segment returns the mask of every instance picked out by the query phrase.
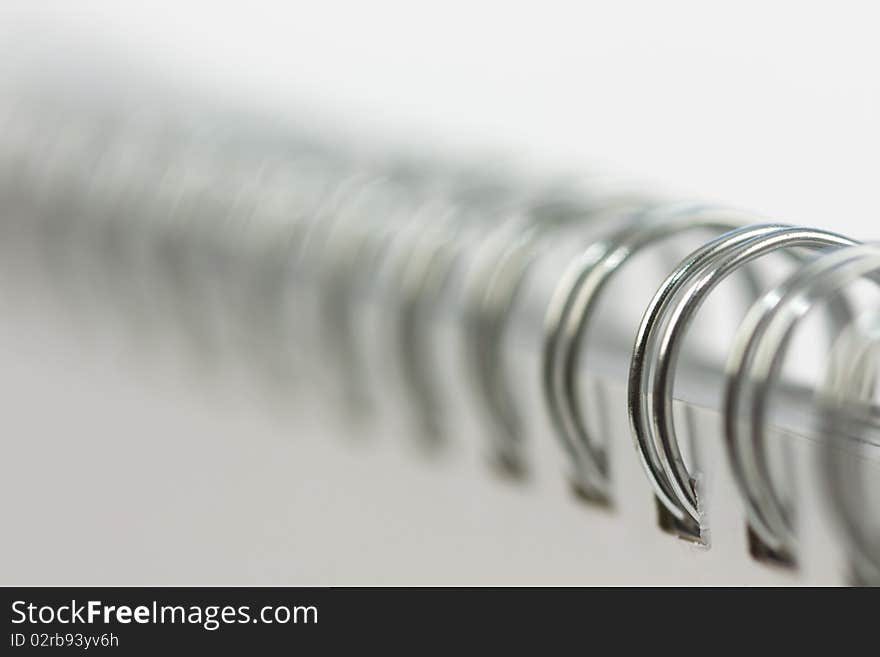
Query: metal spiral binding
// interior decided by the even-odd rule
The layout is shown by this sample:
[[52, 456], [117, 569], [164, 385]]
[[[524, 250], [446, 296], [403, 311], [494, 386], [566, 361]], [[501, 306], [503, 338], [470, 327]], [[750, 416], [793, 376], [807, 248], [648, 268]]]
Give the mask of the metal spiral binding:
[[[833, 302], [846, 286], [868, 276], [880, 284], [880, 261], [876, 247], [869, 245], [844, 247], [820, 257], [798, 270], [788, 279], [757, 302], [742, 323], [730, 355], [728, 381], [725, 396], [725, 432], [731, 466], [753, 528], [770, 547], [788, 554], [796, 554], [797, 537], [791, 512], [774, 487], [767, 463], [766, 446], [768, 393], [779, 378], [785, 352], [798, 322], [820, 301]], [[829, 314], [838, 333], [851, 321], [852, 315], [839, 308]], [[832, 496], [836, 487], [831, 486]]]
[[[726, 277], [744, 265], [768, 253], [793, 247], [824, 248], [855, 245], [854, 241], [825, 231], [776, 225], [751, 226], [734, 230], [710, 242], [689, 257], [669, 275], [647, 310], [639, 331], [631, 362], [628, 406], [637, 448], [662, 503], [679, 519], [685, 518], [698, 535], [700, 519], [697, 496], [692, 477], [685, 465], [675, 434], [671, 400], [676, 362], [689, 323], [708, 294]], [[836, 317], [843, 319], [848, 317], [847, 309], [838, 307]], [[781, 545], [767, 541], [774, 550]], [[761, 537], [767, 540], [766, 532], [759, 530]]]
[[544, 362], [545, 392], [558, 432], [574, 461], [576, 488], [587, 498], [603, 503], [609, 503], [607, 471], [604, 454], [595, 448], [585, 421], [579, 409], [574, 366], [578, 359], [598, 297], [613, 275], [636, 253], [658, 242], [686, 231], [721, 231], [730, 229], [734, 224], [704, 208], [667, 209], [660, 208], [641, 213], [628, 225], [588, 249], [580, 262], [575, 263], [556, 293], [548, 315]]
[[[573, 242], [584, 246], [559, 279], [546, 308], [542, 354], [544, 403], [558, 439], [569, 459], [573, 486], [583, 499], [613, 507], [613, 486], [597, 423], [582, 410], [577, 373], [603, 291], [634, 256], [686, 235], [709, 233], [716, 236], [673, 267], [644, 313], [630, 360], [627, 401], [634, 443], [660, 505], [680, 537], [701, 541], [705, 522], [692, 466], [685, 464], [673, 421], [672, 400], [677, 361], [685, 333], [704, 300], [721, 280], [759, 257], [784, 248], [832, 251], [806, 263], [798, 254], [795, 274], [754, 304], [742, 324], [728, 366], [723, 423], [731, 464], [753, 530], [770, 549], [791, 560], [798, 547], [789, 505], [774, 488], [764, 454], [767, 391], [775, 383], [791, 330], [809, 306], [864, 275], [880, 279], [877, 249], [827, 231], [763, 222], [745, 213], [702, 205], [669, 204], [642, 193], [610, 188], [594, 182], [572, 189], [352, 152], [294, 137], [222, 129], [222, 123], [157, 118], [132, 122], [109, 114], [98, 118], [12, 106], [2, 125], [0, 157], [0, 190], [6, 214], [1, 226], [4, 243], [31, 245], [71, 306], [106, 299], [126, 324], [138, 331], [172, 323], [183, 345], [209, 362], [218, 354], [231, 355], [277, 381], [323, 392], [357, 423], [370, 416], [378, 387], [394, 383], [372, 377], [361, 335], [362, 304], [380, 299], [384, 354], [425, 446], [442, 446], [446, 432], [443, 386], [430, 350], [437, 309], [452, 292], [464, 322], [462, 371], [469, 376], [474, 402], [485, 418], [493, 461], [516, 476], [527, 473], [526, 430], [500, 347], [522, 290], [537, 262]], [[877, 547], [862, 534], [830, 454], [825, 476], [844, 528], [841, 533], [862, 579], [873, 580]], [[859, 395], [838, 372], [855, 362], [848, 352], [834, 355], [837, 373], [825, 394], [829, 436], [839, 429], [840, 408]], [[834, 331], [852, 320], [846, 304], [829, 299]], [[746, 283], [752, 299], [760, 295], [761, 283], [747, 270]]]
[[466, 302], [466, 320], [470, 328], [470, 337], [467, 342], [466, 360], [472, 367], [476, 395], [482, 399], [489, 423], [488, 430], [492, 436], [494, 461], [509, 474], [523, 476], [527, 469], [524, 452], [525, 432], [504, 372], [500, 351], [504, 333], [512, 311], [530, 270], [560, 235], [570, 234], [577, 239], [589, 239], [582, 227], [596, 227], [611, 217], [644, 207], [648, 200], [644, 195], [618, 190], [575, 200], [576, 194], [556, 191], [539, 197], [524, 212], [502, 226], [487, 239], [476, 259], [470, 290]]
[[[830, 503], [830, 510], [845, 545], [845, 551], [851, 564], [851, 579], [853, 583], [874, 586], [880, 585], [880, 553], [876, 524], [872, 529], [866, 526], [865, 519], [878, 517], [866, 489], [863, 460], [868, 456], [868, 420], [873, 412], [872, 403], [877, 390], [880, 338], [880, 325], [877, 312], [868, 312], [849, 325], [840, 335], [830, 355], [829, 366], [824, 386], [819, 392], [823, 431], [823, 457], [821, 461], [821, 472]], [[843, 440], [850, 449], [840, 449]]]

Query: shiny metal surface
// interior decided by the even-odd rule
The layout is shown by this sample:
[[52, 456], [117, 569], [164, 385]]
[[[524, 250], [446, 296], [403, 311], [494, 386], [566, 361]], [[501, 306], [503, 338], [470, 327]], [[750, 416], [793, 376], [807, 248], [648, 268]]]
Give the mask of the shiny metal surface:
[[613, 276], [633, 255], [662, 241], [684, 233], [702, 231], [726, 231], [738, 225], [726, 218], [718, 218], [719, 212], [703, 206], [670, 210], [666, 208], [631, 217], [625, 227], [593, 243], [569, 269], [554, 292], [547, 314], [543, 355], [543, 369], [545, 398], [559, 438], [572, 460], [574, 484], [588, 498], [609, 503], [610, 495], [605, 456], [597, 447], [577, 400], [579, 395], [575, 373], [583, 343], [588, 338], [591, 314], [602, 290]]
[[[829, 298], [848, 284], [864, 276], [873, 275], [880, 263], [876, 246], [860, 245], [841, 249], [820, 257], [801, 268], [779, 287], [769, 292], [753, 306], [740, 327], [729, 358], [724, 410], [725, 434], [730, 465], [753, 528], [765, 543], [774, 549], [794, 554], [797, 546], [797, 537], [791, 517], [773, 485], [766, 459], [767, 409], [768, 394], [779, 376], [787, 346], [798, 323], [818, 301]], [[842, 327], [849, 321], [849, 315], [840, 316], [839, 311], [832, 315], [833, 321]]]
[[658, 492], [658, 497], [677, 518], [686, 520], [697, 529], [700, 525], [697, 492], [678, 445], [672, 413], [672, 394], [677, 360], [689, 325], [709, 293], [723, 280], [741, 267], [766, 254], [793, 247], [823, 248], [853, 245], [853, 240], [823, 231], [770, 224], [754, 226], [734, 230], [713, 240], [690, 256], [670, 274], [655, 296], [642, 321], [631, 361], [629, 381], [628, 407], [636, 445], [649, 476]]

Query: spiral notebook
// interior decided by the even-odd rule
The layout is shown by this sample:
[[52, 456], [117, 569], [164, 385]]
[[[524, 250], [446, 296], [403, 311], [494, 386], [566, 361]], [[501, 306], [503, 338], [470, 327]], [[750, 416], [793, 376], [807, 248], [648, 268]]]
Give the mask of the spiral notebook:
[[[551, 176], [487, 161], [465, 163], [355, 148], [315, 138], [296, 127], [158, 103], [139, 113], [119, 102], [79, 102], [30, 96], [4, 106], [0, 171], [4, 279], [17, 327], [7, 328], [5, 361], [31, 374], [5, 381], [13, 405], [5, 487], [70, 497], [69, 506], [51, 507], [28, 495], [4, 520], [29, 529], [11, 548], [21, 570], [3, 572], [9, 583], [73, 576], [33, 562], [55, 527], [63, 528], [83, 580], [95, 583], [433, 583], [613, 583], [880, 584], [880, 460], [875, 367], [880, 339], [880, 249], [849, 236], [707, 203], [671, 199], [607, 175]], [[146, 394], [133, 382], [158, 363], [161, 374]], [[178, 402], [195, 388], [218, 386], [208, 402]], [[90, 549], [110, 537], [132, 560]], [[244, 398], [257, 397], [257, 411], [228, 410]]]

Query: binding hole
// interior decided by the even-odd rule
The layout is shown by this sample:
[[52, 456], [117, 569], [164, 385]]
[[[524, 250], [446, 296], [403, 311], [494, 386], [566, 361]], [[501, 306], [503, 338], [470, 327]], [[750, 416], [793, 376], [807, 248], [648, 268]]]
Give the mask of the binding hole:
[[660, 500], [655, 496], [654, 498], [657, 511], [657, 522], [661, 530], [683, 540], [703, 546], [708, 548], [708, 538], [706, 534], [699, 525], [689, 518], [681, 520], [672, 514]]
[[749, 553], [754, 560], [776, 567], [791, 569], [797, 566], [796, 560], [792, 554], [786, 550], [781, 550], [775, 549], [767, 545], [753, 529], [750, 524], [746, 527]]

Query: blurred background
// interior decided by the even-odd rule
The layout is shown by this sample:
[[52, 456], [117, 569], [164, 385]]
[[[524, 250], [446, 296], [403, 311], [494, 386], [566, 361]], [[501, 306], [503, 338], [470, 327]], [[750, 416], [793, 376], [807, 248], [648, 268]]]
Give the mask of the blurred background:
[[[320, 215], [326, 187], [376, 170], [410, 172], [433, 200], [437, 180], [483, 180], [512, 200], [529, 190], [599, 177], [640, 195], [716, 201], [778, 220], [821, 227], [866, 240], [880, 238], [877, 180], [880, 145], [880, 41], [876, 39], [877, 9], [869, 2], [367, 2], [0, 2], [0, 91], [3, 101], [5, 227], [2, 276], [0, 521], [5, 529], [0, 584], [547, 584], [608, 583], [793, 582], [789, 573], [752, 574], [742, 536], [689, 564], [695, 552], [659, 534], [648, 497], [624, 511], [633, 523], [598, 514], [589, 520], [568, 494], [561, 455], [549, 435], [534, 451], [534, 477], [517, 486], [486, 473], [485, 445], [462, 405], [470, 393], [451, 387], [452, 448], [428, 457], [408, 439], [410, 428], [342, 417], [332, 402], [312, 418], [311, 387], [321, 387], [327, 350], [311, 353], [321, 328], [303, 338], [261, 320], [255, 349], [268, 363], [311, 358], [307, 384], [291, 392], [281, 374], [216, 363], [211, 346], [221, 342], [233, 360], [253, 361], [234, 325], [216, 321], [214, 292], [231, 289], [212, 267], [178, 273], [179, 258], [159, 244], [160, 264], [144, 265], [142, 251], [100, 250], [133, 266], [102, 269], [68, 245], [78, 241], [93, 249], [93, 207], [112, 191], [108, 216], [146, 214], [175, 219], [183, 198], [199, 205], [206, 189], [235, 191], [204, 202], [235, 224], [209, 257], [246, 259], [218, 270], [244, 272], [246, 282], [282, 269], [253, 268], [246, 254], [291, 237], [249, 230], [254, 215], [274, 226], [272, 199]], [[526, 352], [522, 381], [533, 375], [543, 299], [536, 286], [522, 301], [527, 330], [504, 347], [508, 356]], [[233, 294], [239, 316], [260, 315], [270, 304], [281, 322], [314, 300], [305, 292], [280, 310], [269, 295], [252, 307], [248, 283]], [[386, 198], [384, 187], [362, 201], [387, 219], [412, 202], [403, 191]], [[310, 182], [288, 199], [282, 164], [290, 152], [299, 153], [295, 173]], [[198, 210], [186, 215], [187, 237], [202, 245], [212, 239]], [[152, 329], [173, 314], [186, 327], [170, 343]], [[140, 267], [152, 268], [152, 306], [139, 304]], [[539, 416], [540, 392], [524, 383], [524, 415]], [[123, 309], [97, 312], [96, 290], [119, 297]], [[49, 211], [22, 199], [20, 180], [29, 180]], [[105, 313], [117, 312], [130, 327], [121, 339]], [[374, 371], [383, 372], [387, 353], [366, 348]], [[620, 475], [621, 488], [643, 476], [635, 467]], [[640, 549], [662, 554], [666, 569], [644, 559]], [[40, 195], [60, 180], [75, 191]], [[369, 307], [349, 323], [378, 321]], [[534, 435], [550, 431], [540, 417], [531, 421]], [[106, 134], [114, 158], [100, 160]], [[28, 216], [66, 218], [34, 224]], [[369, 236], [382, 225], [357, 224]], [[21, 239], [36, 224], [39, 240]], [[35, 260], [26, 248], [51, 250]], [[572, 258], [578, 246], [561, 234]]]

